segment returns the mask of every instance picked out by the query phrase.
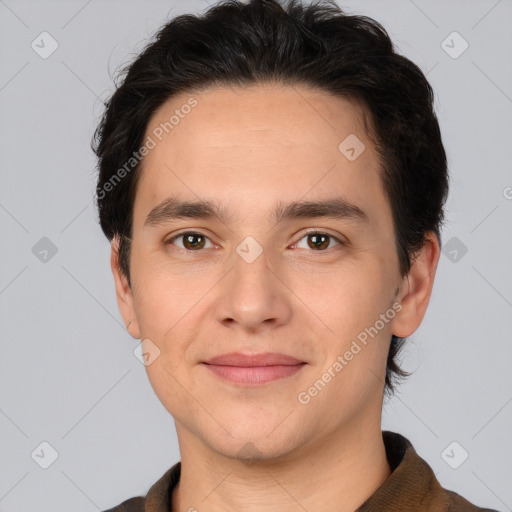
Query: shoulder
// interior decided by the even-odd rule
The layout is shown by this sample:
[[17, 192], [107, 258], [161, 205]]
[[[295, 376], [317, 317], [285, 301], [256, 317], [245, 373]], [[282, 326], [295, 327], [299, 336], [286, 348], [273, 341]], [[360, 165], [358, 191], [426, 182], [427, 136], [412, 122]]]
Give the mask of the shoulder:
[[103, 512], [144, 512], [145, 504], [145, 498], [141, 497], [133, 497], [123, 502], [117, 506], [109, 509]]
[[455, 492], [445, 489], [443, 489], [447, 503], [447, 509], [451, 512], [499, 512], [495, 510], [487, 508], [481, 508], [471, 503], [467, 500]]
[[170, 468], [162, 475], [160, 479], [153, 484], [145, 497], [139, 496], [128, 499], [118, 505], [102, 512], [156, 512], [162, 510], [170, 510], [171, 506], [173, 490], [179, 481], [181, 472], [181, 463], [179, 462]]
[[437, 512], [498, 512], [488, 508], [481, 508], [470, 502], [457, 493], [443, 487], [426, 461], [417, 453], [409, 440], [400, 434], [384, 430], [383, 435], [387, 458], [391, 469], [391, 474], [381, 487], [376, 492], [357, 512], [407, 510]]

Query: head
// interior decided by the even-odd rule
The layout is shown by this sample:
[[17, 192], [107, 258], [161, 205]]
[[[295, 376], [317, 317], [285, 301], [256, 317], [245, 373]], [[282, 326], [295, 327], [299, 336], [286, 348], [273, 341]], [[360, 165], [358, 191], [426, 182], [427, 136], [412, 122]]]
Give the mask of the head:
[[[292, 449], [294, 443], [307, 442], [377, 410], [383, 391], [393, 392], [395, 381], [404, 376], [397, 359], [401, 346], [420, 324], [428, 304], [439, 254], [441, 224], [448, 186], [446, 157], [433, 105], [433, 91], [418, 67], [396, 52], [384, 28], [370, 18], [345, 14], [333, 3], [306, 5], [293, 1], [285, 5], [273, 0], [254, 0], [247, 3], [229, 1], [218, 4], [201, 16], [183, 15], [169, 22], [129, 67], [108, 103], [95, 136], [94, 149], [99, 159], [97, 199], [101, 228], [112, 244], [112, 264], [120, 310], [133, 337], [150, 340], [160, 354], [146, 370], [157, 395], [179, 423], [229, 454], [238, 443], [221, 440], [222, 436], [246, 440], [277, 425], [291, 400], [297, 413], [267, 441], [269, 451]], [[211, 375], [203, 363], [210, 358], [228, 352], [282, 352], [305, 362], [298, 374], [251, 389], [233, 386]], [[183, 406], [192, 396], [197, 404], [188, 413]], [[314, 418], [323, 418], [320, 430]]]

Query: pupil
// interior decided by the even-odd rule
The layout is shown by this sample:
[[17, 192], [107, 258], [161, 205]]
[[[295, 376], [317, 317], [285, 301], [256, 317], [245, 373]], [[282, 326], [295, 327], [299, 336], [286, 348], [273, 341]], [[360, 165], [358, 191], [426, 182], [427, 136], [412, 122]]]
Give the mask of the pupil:
[[325, 241], [326, 241], [328, 237], [324, 235], [318, 235], [314, 234], [316, 235], [310, 235], [313, 245], [312, 247], [319, 248], [323, 248], [324, 245], [325, 247]]
[[193, 248], [197, 248], [197, 247], [202, 244], [199, 241], [199, 244], [195, 243], [194, 244], [194, 239], [199, 239], [203, 238], [202, 235], [194, 234], [190, 234], [186, 236], [186, 243], [191, 245]]

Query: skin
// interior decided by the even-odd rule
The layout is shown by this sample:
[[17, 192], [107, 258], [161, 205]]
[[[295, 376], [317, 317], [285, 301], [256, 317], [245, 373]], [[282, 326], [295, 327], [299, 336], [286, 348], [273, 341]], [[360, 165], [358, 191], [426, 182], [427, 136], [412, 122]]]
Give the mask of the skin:
[[[147, 136], [193, 96], [198, 105], [146, 155], [134, 205], [132, 250], [130, 264], [132, 287], [119, 269], [117, 238], [112, 241], [111, 262], [120, 310], [133, 338], [150, 339], [161, 353], [146, 369], [153, 389], [175, 421], [181, 454], [182, 474], [172, 498], [173, 511], [354, 511], [391, 475], [381, 434], [381, 417], [386, 361], [391, 335], [410, 336], [420, 325], [429, 301], [439, 254], [438, 239], [430, 232], [407, 277], [400, 276], [391, 211], [382, 186], [378, 156], [364, 129], [360, 105], [311, 88], [270, 84], [247, 87], [211, 88], [170, 98], [154, 115], [147, 127]], [[308, 363], [295, 375], [252, 388], [235, 385], [217, 377], [200, 363], [214, 356], [229, 352], [281, 352]], [[275, 204], [301, 200], [326, 200], [339, 195], [368, 214], [368, 223], [347, 219], [313, 218], [291, 219], [278, 224], [267, 218]], [[217, 219], [179, 219], [155, 226], [143, 226], [148, 213], [171, 194], [187, 200], [215, 199], [223, 203], [233, 218], [227, 224]], [[394, 304], [401, 304], [401, 309], [308, 404], [299, 403], [297, 394], [310, 388], [350, 347], [357, 335], [375, 323]], [[365, 151], [351, 162], [337, 148], [349, 134], [355, 134], [365, 145]], [[254, 237], [264, 252], [250, 264], [240, 257], [235, 248], [248, 236]], [[166, 244], [171, 237], [186, 231], [202, 234], [198, 249], [178, 237]], [[330, 235], [322, 250], [312, 246], [307, 229]]]

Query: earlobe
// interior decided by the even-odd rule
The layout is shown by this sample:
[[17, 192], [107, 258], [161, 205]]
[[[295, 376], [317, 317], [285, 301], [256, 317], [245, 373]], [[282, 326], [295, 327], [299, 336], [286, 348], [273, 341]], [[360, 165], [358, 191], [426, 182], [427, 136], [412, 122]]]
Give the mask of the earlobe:
[[131, 287], [126, 276], [121, 270], [119, 262], [119, 239], [117, 235], [112, 239], [111, 246], [111, 255], [110, 262], [115, 284], [117, 302], [127, 330], [133, 338], [138, 339], [141, 337], [136, 315]]
[[437, 237], [433, 232], [429, 232], [426, 236], [422, 249], [417, 253], [411, 265], [410, 271], [403, 279], [400, 294], [402, 308], [393, 320], [392, 327], [392, 333], [398, 337], [408, 337], [416, 331], [425, 315], [432, 291], [435, 275], [440, 254], [439, 242]]

